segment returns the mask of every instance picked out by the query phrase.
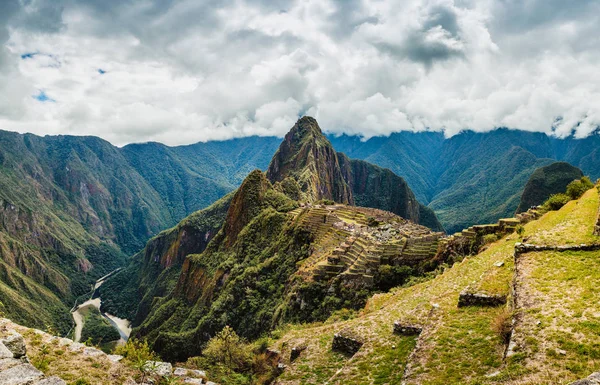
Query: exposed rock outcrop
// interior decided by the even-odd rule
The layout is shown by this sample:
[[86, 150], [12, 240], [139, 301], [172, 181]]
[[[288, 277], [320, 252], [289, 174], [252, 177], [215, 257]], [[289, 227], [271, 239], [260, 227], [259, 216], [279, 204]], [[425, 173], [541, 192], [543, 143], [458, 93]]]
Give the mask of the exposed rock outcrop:
[[347, 355], [351, 356], [357, 353], [363, 345], [364, 343], [360, 336], [348, 329], [344, 329], [334, 335], [332, 346], [332, 350], [340, 352]]

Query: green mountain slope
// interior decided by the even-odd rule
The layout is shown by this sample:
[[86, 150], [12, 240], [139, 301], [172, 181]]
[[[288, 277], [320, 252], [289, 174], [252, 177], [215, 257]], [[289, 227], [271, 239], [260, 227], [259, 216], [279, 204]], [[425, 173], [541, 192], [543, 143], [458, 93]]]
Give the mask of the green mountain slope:
[[556, 162], [547, 166], [536, 169], [531, 175], [523, 191], [519, 205], [517, 208], [517, 213], [527, 211], [530, 207], [540, 205], [552, 194], [562, 193], [566, 191], [566, 187], [571, 181], [583, 177], [583, 173], [580, 169], [565, 162]]
[[[239, 173], [257, 167], [266, 168], [275, 146], [270, 150], [268, 143], [256, 147], [258, 138], [171, 148], [155, 144], [129, 146], [120, 149], [96, 137], [50, 136], [43, 137], [0, 131], [0, 266], [0, 301], [6, 306], [6, 315], [26, 325], [42, 328], [52, 327], [66, 333], [71, 327], [69, 310], [77, 298], [88, 292], [94, 280], [127, 263], [125, 257], [139, 251], [150, 237], [171, 226], [190, 213], [208, 205], [235, 188], [242, 178]], [[229, 154], [236, 150], [236, 158]]]
[[[599, 283], [598, 264], [600, 251], [543, 251], [523, 253], [515, 257], [515, 243], [521, 240], [516, 234], [510, 234], [489, 245], [484, 251], [453, 265], [432, 280], [372, 297], [362, 311], [353, 319], [301, 325], [290, 325], [275, 341], [271, 347], [281, 352], [282, 362], [288, 366], [277, 380], [277, 384], [436, 384], [567, 384], [587, 376], [599, 368], [597, 336], [598, 316], [598, 294], [594, 287]], [[600, 238], [591, 234], [597, 219], [599, 202], [597, 189], [590, 189], [579, 201], [571, 201], [559, 211], [549, 212], [538, 220], [526, 224], [524, 234], [532, 245], [549, 245], [574, 246], [599, 242]], [[491, 306], [457, 306], [461, 292], [468, 291], [483, 294], [508, 296], [507, 305]], [[343, 330], [352, 333], [363, 342], [357, 353], [350, 356], [332, 350], [333, 336]], [[393, 332], [395, 322], [422, 328], [420, 333], [404, 335]], [[303, 348], [298, 358], [290, 360], [291, 349]]]
[[[103, 310], [134, 319], [134, 335], [146, 338], [165, 359], [184, 359], [200, 352], [202, 344], [228, 324], [246, 338], [255, 338], [285, 321], [321, 321], [342, 307], [359, 307], [370, 293], [390, 284], [401, 282], [409, 276], [422, 273], [435, 254], [440, 234], [401, 218], [388, 211], [358, 208], [345, 203], [368, 203], [379, 209], [399, 212], [414, 220], [428, 221], [439, 227], [436, 216], [419, 203], [404, 181], [391, 172], [361, 161], [353, 161], [335, 152], [313, 118], [301, 118], [292, 129], [274, 156], [266, 174], [258, 170], [251, 172], [234, 194], [187, 218], [176, 227], [160, 234], [148, 243], [145, 250], [135, 256], [130, 266], [102, 286]], [[349, 255], [343, 264], [329, 265], [329, 259], [344, 240], [353, 243], [356, 237], [365, 237]], [[388, 246], [400, 258], [393, 269], [389, 258], [382, 262], [371, 255], [383, 240], [395, 236], [395, 243]], [[408, 239], [415, 239], [415, 246], [408, 246]], [[133, 313], [131, 303], [139, 304]], [[409, 261], [402, 261], [404, 250]], [[319, 200], [330, 200], [320, 205]]]

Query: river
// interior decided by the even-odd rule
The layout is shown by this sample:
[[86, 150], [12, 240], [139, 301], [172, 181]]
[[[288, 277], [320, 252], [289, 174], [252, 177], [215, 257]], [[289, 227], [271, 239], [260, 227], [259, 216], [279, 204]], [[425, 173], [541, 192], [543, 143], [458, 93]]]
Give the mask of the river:
[[[98, 279], [96, 282], [90, 299], [73, 309], [72, 314], [75, 323], [74, 340], [76, 342], [80, 342], [82, 329], [83, 329], [84, 311], [90, 307], [95, 307], [100, 311], [101, 303], [101, 297], [93, 298], [98, 288], [111, 276], [121, 270], [120, 268]], [[131, 330], [130, 321], [128, 320], [119, 318], [108, 313], [104, 313], [100, 312], [105, 319], [118, 330], [121, 338], [118, 342], [120, 344], [124, 343], [128, 340]]]

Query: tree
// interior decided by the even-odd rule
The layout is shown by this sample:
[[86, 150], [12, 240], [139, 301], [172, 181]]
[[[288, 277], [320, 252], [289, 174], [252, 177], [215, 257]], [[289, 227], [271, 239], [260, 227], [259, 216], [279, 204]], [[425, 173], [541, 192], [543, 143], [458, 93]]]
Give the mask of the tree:
[[239, 369], [246, 365], [248, 361], [248, 353], [244, 342], [231, 327], [225, 326], [222, 331], [209, 340], [203, 354], [214, 362], [219, 363], [233, 370]]

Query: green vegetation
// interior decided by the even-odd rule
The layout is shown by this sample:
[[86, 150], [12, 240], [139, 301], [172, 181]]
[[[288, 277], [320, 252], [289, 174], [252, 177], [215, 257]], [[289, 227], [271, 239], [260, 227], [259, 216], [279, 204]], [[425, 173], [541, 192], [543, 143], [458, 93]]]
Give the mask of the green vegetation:
[[594, 186], [590, 179], [584, 176], [581, 179], [575, 180], [568, 184], [566, 190], [566, 194], [572, 198], [570, 199], [579, 199], [586, 191], [590, 189]]
[[556, 162], [549, 165], [536, 169], [529, 178], [521, 196], [521, 201], [517, 209], [517, 213], [523, 212], [527, 211], [530, 207], [540, 205], [548, 199], [551, 195], [565, 192], [568, 184], [575, 180], [583, 177], [582, 171], [566, 162]]
[[100, 345], [100, 344], [118, 340], [120, 339], [120, 335], [117, 329], [113, 326], [104, 318], [96, 308], [92, 306], [88, 306], [83, 313], [85, 314], [83, 321], [84, 323], [81, 335], [81, 341], [88, 341], [93, 345]]
[[[534, 384], [567, 383], [586, 376], [599, 367], [597, 339], [599, 327], [594, 324], [600, 310], [596, 296], [598, 252], [531, 253], [519, 257], [519, 269], [514, 268], [515, 233], [491, 243], [481, 254], [459, 261], [431, 280], [372, 297], [356, 316], [331, 322], [288, 326], [273, 346], [286, 354], [290, 347], [304, 345], [308, 349], [277, 379], [280, 384], [311, 383], [374, 383], [375, 379], [370, 373], [386, 373], [383, 369], [377, 370], [375, 362], [385, 356], [380, 347], [385, 346], [392, 352], [392, 344], [398, 349], [400, 337], [392, 335], [392, 324], [398, 320], [423, 327], [417, 350], [408, 358], [413, 345], [403, 354], [398, 354], [394, 367], [403, 371], [396, 375], [382, 375], [381, 383], [401, 382], [404, 367], [410, 363], [410, 370], [406, 379], [407, 384], [483, 384], [520, 383]], [[570, 201], [559, 210], [549, 212], [539, 219], [523, 225], [530, 244], [573, 244], [598, 242], [599, 238], [592, 235], [599, 205], [598, 190], [590, 189], [577, 201]], [[467, 289], [481, 293], [506, 295], [510, 297], [514, 276], [517, 271], [520, 275], [517, 281], [518, 302], [526, 307], [514, 310], [523, 317], [517, 323], [516, 336], [519, 346], [515, 355], [503, 361], [513, 310], [506, 307], [457, 307], [459, 293]], [[331, 350], [332, 335], [346, 327], [354, 331], [366, 341], [360, 351], [350, 359], [337, 357]]]

